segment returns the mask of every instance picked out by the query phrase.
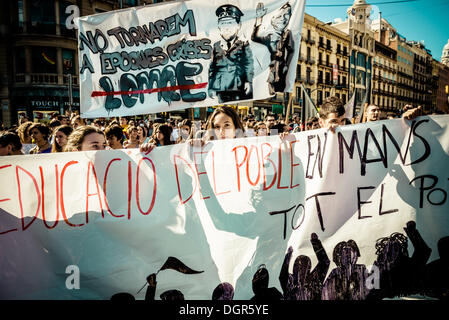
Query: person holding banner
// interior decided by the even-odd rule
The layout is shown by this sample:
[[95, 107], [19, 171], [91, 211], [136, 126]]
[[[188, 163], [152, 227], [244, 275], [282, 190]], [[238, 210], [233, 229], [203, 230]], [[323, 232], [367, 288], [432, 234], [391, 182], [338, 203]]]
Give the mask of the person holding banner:
[[239, 8], [233, 5], [226, 4], [221, 6], [215, 11], [218, 18], [218, 26], [222, 39], [214, 44], [213, 49], [213, 59], [209, 68], [209, 82], [208, 93], [210, 98], [218, 97], [219, 103], [242, 100], [252, 99], [253, 95], [252, 83], [254, 71], [252, 52], [248, 41], [240, 39], [238, 35], [241, 27], [241, 17], [243, 14]]
[[154, 146], [152, 147], [159, 146], [164, 146], [174, 144], [174, 141], [171, 140], [171, 136], [172, 132], [171, 128], [166, 124], [162, 124], [155, 126], [152, 138], [150, 140], [149, 144]]
[[377, 105], [371, 104], [366, 108], [366, 122], [376, 121], [380, 120], [380, 109]]
[[210, 117], [207, 124], [207, 131], [209, 140], [213, 140], [217, 139], [220, 140], [227, 139], [240, 138], [245, 136], [245, 132], [243, 124], [235, 110], [232, 107], [224, 106], [216, 108]]
[[97, 151], [106, 149], [106, 141], [104, 133], [98, 127], [88, 125], [79, 127], [73, 131], [70, 135], [66, 146], [64, 152], [82, 151], [88, 151], [93, 150]]
[[419, 116], [421, 116], [423, 115], [422, 106], [414, 107], [411, 105], [405, 105], [403, 111], [405, 112], [402, 114], [402, 118], [409, 120], [411, 120]]
[[330, 96], [324, 100], [319, 112], [319, 119], [318, 121], [321, 127], [322, 128], [326, 128], [332, 132], [334, 132], [337, 127], [345, 124], [344, 120], [345, 110], [344, 106], [342, 102], [338, 97], [334, 96]]

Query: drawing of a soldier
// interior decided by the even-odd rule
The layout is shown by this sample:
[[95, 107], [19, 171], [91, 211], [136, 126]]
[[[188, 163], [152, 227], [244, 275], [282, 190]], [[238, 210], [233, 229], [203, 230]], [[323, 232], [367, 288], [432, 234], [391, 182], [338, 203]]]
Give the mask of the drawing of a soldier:
[[231, 101], [252, 99], [253, 95], [252, 83], [254, 72], [252, 52], [248, 41], [239, 38], [238, 34], [241, 27], [241, 18], [243, 14], [240, 9], [233, 5], [227, 4], [217, 8], [216, 13], [218, 20], [218, 26], [222, 39], [214, 44], [213, 49], [213, 59], [210, 65], [209, 72], [209, 80], [208, 93], [211, 98], [217, 96], [220, 103]]

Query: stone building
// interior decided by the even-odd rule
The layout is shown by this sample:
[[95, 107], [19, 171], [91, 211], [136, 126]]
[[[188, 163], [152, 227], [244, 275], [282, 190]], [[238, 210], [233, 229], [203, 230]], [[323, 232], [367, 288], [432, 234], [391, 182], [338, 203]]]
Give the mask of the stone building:
[[444, 46], [441, 58], [441, 63], [449, 67], [449, 41], [448, 39], [448, 43]]
[[433, 69], [432, 64], [432, 56], [429, 50], [421, 43], [414, 41], [410, 41], [408, 45], [411, 45], [414, 58], [413, 70], [414, 74], [414, 82], [413, 104], [416, 105], [421, 105], [426, 113], [430, 113], [433, 112], [432, 105], [432, 73]]
[[349, 74], [349, 92], [353, 93], [356, 88], [356, 110], [358, 113], [363, 103], [371, 103], [372, 99], [371, 93], [372, 89], [372, 71], [373, 59], [375, 55], [375, 44], [374, 33], [371, 27], [370, 12], [372, 7], [364, 0], [355, 0], [352, 6], [347, 9], [348, 19], [343, 22], [331, 25], [349, 35], [350, 39], [350, 46], [349, 51], [350, 55]]
[[395, 69], [397, 70], [395, 82], [397, 88], [395, 96], [396, 104], [395, 103], [396, 112], [400, 112], [406, 104], [413, 104], [413, 60], [414, 56], [412, 51], [412, 47], [407, 43], [407, 41], [385, 18], [380, 17], [373, 22], [372, 27], [374, 31], [376, 40], [392, 49], [396, 52], [396, 62], [393, 64]]
[[313, 101], [317, 106], [321, 105], [324, 99], [331, 95], [335, 95], [341, 98], [343, 102], [347, 102], [349, 93], [348, 81], [349, 59], [349, 50], [350, 40], [348, 35], [330, 25], [319, 20], [305, 13], [302, 32], [299, 61], [297, 66], [296, 81], [293, 104], [294, 110], [298, 113], [303, 97], [300, 84], [303, 84]]
[[[77, 40], [77, 33], [72, 19], [76, 16], [81, 16], [114, 10], [124, 7], [140, 5], [144, 3], [150, 3], [154, 1], [126, 0], [48, 0], [44, 1], [36, 0], [0, 1], [0, 4], [0, 73], [0, 101], [1, 105], [0, 120], [4, 125], [8, 127], [16, 123], [20, 113], [24, 113], [32, 120], [46, 120], [53, 112], [64, 113], [70, 109], [79, 111], [79, 90]], [[70, 101], [69, 87], [70, 79], [72, 84], [72, 100]]]
[[380, 42], [376, 41], [375, 48], [376, 56], [374, 57], [373, 70], [373, 98], [371, 102], [379, 106], [383, 117], [384, 117], [390, 114], [397, 115], [400, 113], [396, 100], [397, 92], [397, 51], [385, 45]]

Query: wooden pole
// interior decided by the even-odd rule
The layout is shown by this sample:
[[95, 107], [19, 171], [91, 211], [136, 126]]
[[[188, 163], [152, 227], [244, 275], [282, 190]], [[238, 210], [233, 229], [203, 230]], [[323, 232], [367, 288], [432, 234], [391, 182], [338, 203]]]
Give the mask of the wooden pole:
[[285, 124], [288, 125], [289, 123], [290, 110], [290, 106], [292, 101], [293, 94], [291, 93], [289, 97], [288, 104], [287, 103], [286, 117]]

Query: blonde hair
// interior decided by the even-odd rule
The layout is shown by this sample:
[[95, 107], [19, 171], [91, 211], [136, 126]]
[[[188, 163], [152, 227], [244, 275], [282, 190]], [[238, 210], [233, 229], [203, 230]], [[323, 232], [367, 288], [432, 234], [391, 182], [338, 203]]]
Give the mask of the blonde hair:
[[64, 152], [82, 151], [81, 150], [81, 146], [86, 136], [92, 133], [98, 133], [104, 136], [104, 132], [100, 129], [97, 127], [89, 125], [85, 126], [81, 126], [76, 129], [72, 132], [68, 138], [68, 141], [65, 147]]

